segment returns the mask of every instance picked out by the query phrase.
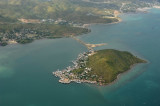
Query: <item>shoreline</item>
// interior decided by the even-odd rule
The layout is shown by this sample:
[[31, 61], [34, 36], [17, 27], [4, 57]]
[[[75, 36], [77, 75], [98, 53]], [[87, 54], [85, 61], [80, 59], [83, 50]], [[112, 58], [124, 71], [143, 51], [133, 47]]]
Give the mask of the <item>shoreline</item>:
[[143, 64], [145, 63], [137, 63], [135, 64], [129, 67], [131, 68], [126, 71], [117, 75], [117, 78], [112, 82], [107, 84], [107, 86], [109, 86], [116, 83], [121, 77], [122, 75], [127, 73], [131, 71], [132, 71], [133, 68], [137, 66], [135, 65]]
[[131, 71], [135, 66], [139, 64], [144, 64], [142, 63], [139, 63], [132, 65], [129, 70], [126, 71], [122, 73], [118, 74], [115, 80], [105, 85], [99, 85], [95, 84], [95, 86], [102, 87], [110, 86], [114, 84], [119, 80], [122, 75], [127, 73]]
[[[117, 75], [117, 78], [112, 82], [105, 86], [109, 86], [116, 83], [121, 77], [122, 75], [126, 74], [131, 71], [132, 71], [132, 69], [138, 65], [143, 64], [145, 63], [138, 63], [133, 65], [132, 65], [129, 70], [126, 71]], [[145, 64], [149, 64], [150, 63], [147, 59]]]
[[96, 23], [86, 24], [87, 28], [93, 25], [104, 25], [117, 24], [123, 22], [123, 20], [119, 17], [114, 17], [117, 18], [118, 21], [117, 22], [105, 23]]
[[160, 6], [159, 5], [155, 5], [154, 7], [153, 5], [153, 8], [160, 9]]
[[84, 24], [85, 26], [85, 28], [87, 28], [92, 25], [107, 25], [121, 23], [123, 21], [122, 18], [118, 17], [120, 15], [124, 13], [122, 13], [117, 10], [115, 10], [114, 15], [115, 16], [110, 18], [115, 18], [119, 21], [115, 22], [107, 23], [96, 23]]
[[150, 12], [148, 10], [156, 8], [154, 9], [160, 9], [160, 5], [155, 5], [151, 7], [138, 8], [137, 7], [136, 12], [141, 12], [146, 13]]
[[78, 56], [76, 60], [75, 60], [71, 62], [75, 65], [71, 66], [68, 66], [67, 68], [60, 71], [59, 69], [56, 71], [51, 73], [53, 74], [53, 75], [60, 78], [59, 81], [59, 82], [64, 84], [68, 84], [72, 82], [81, 83], [90, 83], [94, 84], [98, 82], [97, 81], [93, 81], [84, 79], [80, 79], [76, 74], [72, 73], [72, 71], [78, 69], [84, 65], [85, 69], [86, 72], [87, 70], [87, 74], [90, 70], [91, 72], [91, 68], [87, 68], [84, 64], [86, 64], [87, 61], [89, 56], [90, 56], [96, 53], [96, 51], [92, 50], [87, 51], [89, 52], [80, 53]]
[[[101, 86], [94, 84], [94, 86], [103, 87], [107, 86], [111, 86], [111, 85], [116, 83], [121, 77], [122, 75], [126, 74], [131, 71], [132, 71], [133, 68], [140, 64], [150, 64], [150, 61], [149, 61], [144, 58], [140, 56], [138, 56], [139, 58], [146, 61], [146, 63], [138, 63], [134, 64], [131, 66], [129, 67], [131, 68], [126, 71], [118, 74], [115, 80], [105, 85], [101, 85]], [[132, 52], [131, 51], [131, 53], [132, 53]]]
[[119, 20], [117, 22], [107, 23], [110, 24], [117, 24], [122, 22], [123, 21], [120, 17], [116, 18]]

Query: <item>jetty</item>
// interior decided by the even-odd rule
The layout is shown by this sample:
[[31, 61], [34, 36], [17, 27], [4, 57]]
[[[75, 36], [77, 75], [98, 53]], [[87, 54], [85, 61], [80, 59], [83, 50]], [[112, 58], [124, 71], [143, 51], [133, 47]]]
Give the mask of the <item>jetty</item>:
[[107, 43], [95, 44], [90, 44], [83, 41], [72, 35], [70, 37], [75, 40], [82, 44], [86, 47], [88, 47], [86, 48], [90, 51], [91, 50], [95, 51], [92, 49], [95, 47], [107, 45]]

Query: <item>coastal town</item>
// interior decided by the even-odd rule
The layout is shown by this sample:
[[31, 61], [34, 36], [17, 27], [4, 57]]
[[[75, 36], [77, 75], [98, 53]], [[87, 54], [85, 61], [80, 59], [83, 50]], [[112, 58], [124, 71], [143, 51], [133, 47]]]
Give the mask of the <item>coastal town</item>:
[[[96, 53], [93, 49], [90, 49], [89, 52], [80, 53], [78, 56], [78, 58], [74, 61], [73, 62], [74, 65], [72, 66], [70, 66], [63, 70], [62, 71], [58, 70], [54, 72], [53, 71], [53, 75], [55, 75], [55, 76], [60, 78], [59, 82], [61, 83], [65, 83], [65, 84], [73, 82], [80, 83], [84, 82], [85, 83], [94, 83], [94, 84], [98, 82], [91, 80], [88, 79], [88, 77], [87, 73], [89, 73], [92, 69], [88, 67], [86, 67], [86, 65], [88, 61], [88, 57]], [[75, 73], [74, 71], [79, 70], [80, 68], [80, 71]], [[92, 75], [91, 77], [96, 77], [96, 75]], [[78, 73], [80, 74], [77, 74]]]

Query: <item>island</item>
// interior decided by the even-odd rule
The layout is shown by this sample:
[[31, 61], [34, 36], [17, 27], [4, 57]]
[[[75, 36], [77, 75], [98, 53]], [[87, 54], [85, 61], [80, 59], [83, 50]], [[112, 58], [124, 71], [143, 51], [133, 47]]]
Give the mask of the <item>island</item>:
[[59, 82], [62, 83], [68, 83], [73, 82], [80, 83], [84, 82], [85, 83], [93, 83], [99, 85], [106, 85], [116, 80], [118, 75], [127, 71], [130, 70], [132, 66], [141, 63], [146, 63], [146, 61], [139, 58], [126, 51], [122, 51], [111, 49], [107, 49], [105, 50], [101, 50], [97, 51], [91, 50], [88, 52], [80, 53], [75, 61], [73, 61], [74, 66], [70, 66], [63, 70], [62, 71], [58, 70], [52, 73], [55, 75], [55, 76], [60, 78]]

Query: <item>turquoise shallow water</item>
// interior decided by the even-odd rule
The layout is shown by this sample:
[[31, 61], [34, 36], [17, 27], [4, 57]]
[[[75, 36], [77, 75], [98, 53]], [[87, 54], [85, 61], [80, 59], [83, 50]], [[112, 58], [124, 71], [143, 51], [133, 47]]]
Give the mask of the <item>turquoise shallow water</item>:
[[91, 43], [108, 43], [108, 45], [101, 47], [97, 47], [96, 50], [111, 48], [121, 50], [126, 50], [131, 52], [136, 55], [149, 61], [149, 64], [140, 64], [138, 65], [128, 72], [121, 75], [118, 81], [110, 85], [101, 87], [89, 84], [79, 84], [73, 83], [66, 85], [58, 83], [58, 79], [51, 74], [58, 69], [62, 69], [69, 65], [72, 65], [71, 61], [75, 59], [79, 53], [87, 50], [84, 46], [73, 40], [68, 38], [49, 40], [42, 40], [36, 41], [30, 44], [22, 45], [11, 45], [4, 47], [0, 47], [0, 106], [144, 106], [160, 106], [160, 76], [160, 44], [159, 46], [160, 39], [160, 10], [156, 9], [151, 9], [149, 14], [128, 14], [122, 15], [123, 22], [117, 24], [103, 25], [95, 25], [91, 26], [92, 32], [86, 35], [79, 36], [79, 38], [85, 41]]

